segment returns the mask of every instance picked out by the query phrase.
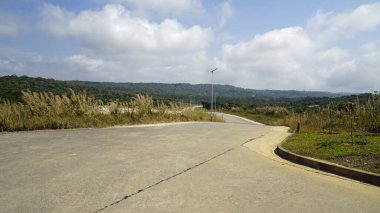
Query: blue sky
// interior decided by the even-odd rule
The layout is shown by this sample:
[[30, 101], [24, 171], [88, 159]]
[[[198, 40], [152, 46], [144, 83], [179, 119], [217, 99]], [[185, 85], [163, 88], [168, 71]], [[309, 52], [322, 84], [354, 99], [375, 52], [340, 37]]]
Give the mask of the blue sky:
[[369, 92], [379, 90], [380, 74], [380, 1], [326, 0], [243, 1], [233, 0], [220, 1], [214, 0], [87, 0], [83, 1], [61, 0], [22, 0], [12, 1], [0, 1], [0, 75], [19, 75], [38, 76], [66, 80], [78, 80], [132, 82], [167, 82], [208, 83], [210, 79], [209, 69], [219, 67], [214, 79], [218, 83], [258, 89], [284, 89], [359, 92]]

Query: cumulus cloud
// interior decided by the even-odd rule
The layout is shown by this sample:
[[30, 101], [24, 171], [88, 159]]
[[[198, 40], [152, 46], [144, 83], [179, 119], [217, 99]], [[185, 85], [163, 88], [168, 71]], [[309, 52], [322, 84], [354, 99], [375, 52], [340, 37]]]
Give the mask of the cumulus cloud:
[[139, 57], [117, 60], [119, 59], [103, 59], [81, 54], [79, 55], [73, 55], [65, 58], [62, 62], [56, 60], [52, 65], [55, 69], [54, 75], [58, 78], [63, 79], [76, 79], [100, 81], [129, 82], [158, 82], [175, 83], [182, 82], [197, 83], [204, 82], [205, 79], [208, 80], [209, 58], [205, 52], [195, 52], [197, 53], [180, 54], [176, 56], [164, 57], [160, 58], [156, 57], [148, 58], [143, 58]]
[[[215, 42], [212, 28], [196, 25], [185, 25], [176, 19], [168, 18], [157, 21], [153, 21], [146, 17], [137, 15], [130, 5], [146, 10], [168, 11], [191, 11], [196, 7], [202, 7], [200, 0], [186, 0], [182, 1], [166, 0], [149, 1], [143, 0], [114, 0], [122, 4], [109, 4], [99, 9], [70, 11], [58, 6], [44, 4], [41, 11], [40, 32], [48, 34], [54, 39], [69, 41], [76, 45], [69, 54], [63, 57], [55, 56], [44, 58], [35, 53], [18, 51], [0, 46], [0, 74], [17, 74], [40, 75], [63, 79], [75, 79], [101, 81], [164, 82], [172, 83], [177, 82], [202, 83], [210, 82], [208, 70], [216, 65], [219, 69], [214, 81], [218, 83], [229, 84], [250, 88], [267, 89], [291, 89], [314, 90], [349, 91], [367, 92], [373, 90], [378, 90], [380, 59], [379, 41], [372, 38], [380, 29], [380, 3], [362, 5], [352, 10], [339, 13], [318, 11], [308, 20], [306, 26], [292, 26], [255, 35], [243, 41], [231, 42], [231, 32], [221, 32], [221, 41], [226, 42], [219, 48]], [[215, 13], [214, 20], [220, 19], [217, 27], [221, 28], [235, 13], [229, 1], [224, 1], [219, 6], [219, 14]], [[20, 28], [7, 23], [0, 22], [0, 36], [13, 36], [19, 33]], [[0, 12], [0, 18], [14, 24], [17, 17]], [[213, 52], [217, 52], [214, 57], [209, 57]]]
[[364, 92], [378, 89], [379, 76], [377, 68], [380, 60], [379, 50], [374, 42], [366, 43], [356, 51], [361, 52], [359, 57], [348, 49], [330, 45], [331, 41], [340, 38], [351, 38], [376, 29], [380, 26], [380, 3], [374, 4], [362, 5], [352, 11], [343, 13], [319, 12], [311, 18], [306, 27], [291, 27], [273, 30], [266, 33], [257, 35], [247, 41], [223, 45], [215, 61], [221, 70], [220, 74], [223, 81], [229, 81], [234, 84], [252, 88], [271, 89], [292, 89], [315, 90], [348, 91], [355, 91]]
[[125, 54], [144, 53], [149, 53], [160, 54], [181, 51], [195, 51], [205, 48], [209, 43], [212, 37], [212, 30], [209, 28], [203, 28], [197, 25], [187, 28], [183, 26], [177, 21], [173, 19], [167, 19], [159, 23], [154, 23], [142, 18], [134, 17], [122, 5], [106, 5], [102, 10], [96, 11], [86, 10], [76, 14], [65, 10], [57, 6], [49, 5], [45, 5], [43, 12], [43, 19], [41, 23], [44, 30], [57, 37], [64, 37], [68, 36], [78, 38], [86, 48], [96, 49], [105, 53]]
[[84, 55], [73, 55], [71, 56], [66, 58], [64, 61], [69, 63], [70, 64], [77, 66], [85, 70], [94, 71], [96, 71], [100, 69], [104, 63], [103, 60], [99, 59], [93, 59], [88, 57]]
[[307, 28], [311, 35], [316, 35], [316, 38], [325, 41], [334, 40], [343, 37], [352, 37], [360, 33], [367, 32], [376, 29], [380, 24], [380, 3], [374, 3], [362, 5], [351, 11], [340, 13], [318, 11], [314, 16], [310, 18], [307, 24]]
[[65, 10], [60, 7], [47, 4], [43, 9], [42, 19], [40, 25], [42, 30], [57, 38], [68, 38], [78, 40], [81, 45], [80, 53], [67, 57], [64, 61], [68, 70], [82, 70], [87, 75], [91, 75], [93, 80], [132, 81], [191, 82], [199, 82], [200, 76], [207, 68], [207, 58], [206, 49], [213, 38], [212, 28], [204, 28], [197, 25], [186, 27], [174, 19], [166, 19], [159, 23], [152, 22], [144, 18], [136, 17], [123, 6], [110, 4], [99, 10], [86, 10], [76, 13]]
[[7, 73], [14, 74], [19, 73], [23, 71], [26, 67], [22, 62], [13, 60], [5, 59], [0, 59], [0, 63], [1, 69], [2, 69], [0, 73], [5, 74], [9, 74]]
[[336, 63], [341, 61], [349, 57], [350, 53], [346, 50], [340, 48], [334, 47], [323, 51], [322, 51], [316, 54], [316, 60], [322, 63], [328, 63], [326, 62]]
[[378, 68], [380, 65], [380, 50], [368, 52], [356, 58], [349, 60], [343, 61], [333, 67], [333, 71], [330, 77], [325, 79], [326, 81], [326, 86], [329, 88], [333, 88], [336, 90], [346, 90], [366, 92], [377, 91], [380, 87], [379, 88], [380, 77]]
[[24, 51], [21, 51], [17, 49], [8, 47], [3, 45], [0, 45], [0, 75], [9, 75], [13, 74], [22, 75], [28, 74], [32, 69], [31, 67], [32, 67], [37, 64], [41, 64], [43, 61], [43, 57], [37, 53]]
[[[247, 87], [262, 88], [279, 88], [288, 86], [294, 84], [291, 79], [287, 80], [289, 76], [293, 75], [300, 74], [303, 69], [301, 60], [308, 60], [307, 56], [314, 51], [314, 47], [313, 43], [308, 37], [305, 31], [300, 27], [293, 27], [278, 30], [274, 30], [261, 35], [257, 35], [252, 39], [248, 41], [235, 44], [227, 44], [223, 46], [220, 54], [216, 61], [219, 67], [225, 71], [224, 79], [234, 79], [236, 84], [243, 84]], [[279, 82], [273, 85], [272, 79], [281, 79], [282, 84]]]

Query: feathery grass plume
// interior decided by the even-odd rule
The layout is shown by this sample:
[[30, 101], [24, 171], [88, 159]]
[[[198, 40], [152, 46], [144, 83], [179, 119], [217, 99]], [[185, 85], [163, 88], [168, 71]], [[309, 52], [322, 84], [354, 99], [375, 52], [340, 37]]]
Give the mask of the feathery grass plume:
[[22, 98], [25, 103], [27, 107], [33, 115], [39, 116], [48, 114], [48, 107], [46, 103], [43, 99], [43, 95], [39, 94], [41, 93], [32, 92], [28, 90], [26, 91], [22, 91]]
[[170, 102], [169, 104], [169, 108], [172, 115], [173, 114], [175, 117], [180, 111], [180, 109], [179, 104], [178, 104], [174, 102]]
[[80, 115], [87, 114], [96, 113], [97, 111], [98, 106], [102, 104], [92, 96], [88, 96], [86, 92], [85, 91], [77, 93], [77, 95], [71, 88], [70, 91], [68, 98], [70, 99], [71, 105], [70, 103], [71, 108], [70, 111], [74, 113], [76, 115]]
[[157, 108], [157, 112], [159, 116], [164, 117], [168, 112], [168, 107], [162, 100], [160, 103], [159, 101]]
[[[210, 114], [204, 109], [200, 108], [193, 110], [190, 108], [186, 108], [188, 109], [183, 110], [182, 114], [185, 119], [185, 121], [210, 121], [211, 119]], [[217, 116], [214, 116], [213, 119], [214, 122], [223, 122], [223, 119]]]
[[289, 113], [287, 109], [283, 107], [273, 106], [266, 106], [264, 107], [258, 107], [254, 109], [254, 112], [258, 114], [264, 114], [270, 116], [276, 117], [280, 117], [285, 115], [289, 115]]
[[57, 95], [50, 93], [23, 91], [22, 96], [23, 103], [12, 103], [6, 100], [0, 100], [0, 131], [15, 131], [41, 129], [57, 129], [72, 128], [95, 127], [101, 127], [117, 125], [122, 125], [134, 123], [150, 123], [197, 120], [209, 120], [208, 114], [204, 111], [181, 111], [176, 103], [170, 103], [170, 108], [162, 102], [154, 109], [153, 101], [152, 97], [145, 95], [138, 95], [133, 99], [131, 103], [114, 101], [107, 105], [84, 92], [75, 93], [72, 89], [68, 95]]
[[135, 109], [137, 112], [138, 118], [140, 119], [152, 114], [153, 104], [153, 98], [147, 95], [136, 95], [138, 96], [134, 97], [132, 104]]

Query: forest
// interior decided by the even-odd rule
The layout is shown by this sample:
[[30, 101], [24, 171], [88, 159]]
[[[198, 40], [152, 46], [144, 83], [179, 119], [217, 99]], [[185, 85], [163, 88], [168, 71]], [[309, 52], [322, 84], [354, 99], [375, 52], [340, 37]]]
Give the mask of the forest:
[[[51, 79], [12, 75], [0, 77], [0, 98], [12, 102], [22, 102], [22, 91], [29, 90], [32, 92], [50, 92], [59, 95], [67, 95], [71, 89], [76, 92], [85, 91], [96, 98], [105, 102], [120, 101], [128, 101], [138, 94], [142, 94], [152, 96], [155, 101], [162, 102], [168, 102], [172, 101], [196, 104], [201, 104], [206, 108], [210, 108], [210, 96], [211, 84], [194, 84], [178, 83], [174, 84], [154, 83], [123, 83], [101, 82], [77, 81], [63, 81]], [[354, 101], [358, 98], [363, 101], [367, 100], [370, 94], [360, 94], [336, 93], [312, 91], [278, 90], [264, 90], [246, 89], [228, 85], [222, 85], [216, 84], [214, 87], [217, 108], [231, 109], [235, 107], [252, 108], [262, 106], [282, 106], [288, 108], [292, 108], [297, 111], [301, 111], [312, 105], [326, 105], [333, 101], [337, 102], [342, 101]]]

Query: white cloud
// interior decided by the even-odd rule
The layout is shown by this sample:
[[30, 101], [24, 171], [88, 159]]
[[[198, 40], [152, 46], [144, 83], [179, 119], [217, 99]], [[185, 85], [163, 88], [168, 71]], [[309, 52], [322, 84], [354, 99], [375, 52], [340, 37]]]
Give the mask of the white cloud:
[[340, 48], [334, 47], [327, 50], [319, 52], [316, 56], [316, 60], [323, 63], [329, 62], [334, 63], [338, 63], [343, 60], [348, 58], [350, 55], [350, 53], [346, 50]]
[[334, 90], [349, 91], [354, 91], [367, 92], [378, 91], [380, 88], [379, 84], [380, 80], [379, 70], [380, 64], [380, 50], [369, 52], [358, 57], [350, 60], [344, 61], [336, 65], [331, 75], [326, 81], [326, 86], [329, 88], [334, 88]]
[[309, 20], [307, 24], [307, 28], [311, 35], [315, 36], [318, 39], [324, 41], [334, 40], [343, 37], [352, 37], [360, 33], [368, 32], [377, 28], [380, 24], [380, 3], [374, 3], [362, 5], [351, 11], [340, 13], [327, 12], [319, 11]]
[[92, 57], [85, 55], [74, 55], [67, 57], [62, 62], [54, 61], [55, 73], [52, 74], [61, 79], [76, 79], [100, 81], [129, 82], [164, 82], [171, 83], [186, 82], [197, 83], [204, 82], [205, 79], [208, 80], [208, 55], [204, 52], [198, 52], [196, 53], [182, 54], [159, 58], [155, 57], [148, 58], [146, 57], [125, 58], [103, 59]]
[[221, 16], [219, 22], [219, 27], [223, 27], [227, 21], [233, 17], [234, 13], [234, 11], [232, 7], [228, 1], [224, 1], [220, 6], [220, 10]]
[[[362, 5], [353, 10], [340, 13], [319, 11], [310, 18], [305, 26], [292, 26], [255, 35], [245, 41], [230, 43], [236, 35], [229, 32], [220, 32], [219, 42], [225, 42], [212, 62], [209, 55], [218, 48], [211, 28], [198, 25], [188, 26], [175, 19], [165, 18], [160, 21], [152, 21], [144, 16], [137, 16], [137, 12], [126, 8], [160, 11], [171, 17], [175, 13], [191, 12], [202, 5], [200, 0], [186, 0], [182, 1], [168, 0], [154, 1], [140, 0], [113, 0], [124, 5], [110, 4], [96, 10], [69, 11], [57, 6], [46, 4], [42, 7], [41, 19], [39, 23], [41, 32], [48, 34], [55, 38], [72, 41], [76, 45], [70, 55], [63, 57], [42, 58], [39, 54], [20, 51], [0, 46], [0, 58], [1, 74], [26, 74], [35, 76], [39, 74], [60, 79], [75, 79], [100, 81], [167, 82], [182, 82], [201, 83], [210, 82], [208, 70], [216, 65], [219, 69], [215, 77], [216, 82], [251, 88], [268, 89], [284, 89], [354, 91], [366, 92], [378, 89], [380, 60], [379, 40], [373, 40], [380, 28], [380, 3]], [[13, 26], [17, 21], [17, 17], [0, 11], [0, 18], [10, 22], [0, 22], [0, 36], [10, 36], [19, 35], [21, 25]], [[221, 28], [235, 14], [229, 0], [219, 4], [219, 13], [215, 13], [213, 21], [218, 21]]]
[[291, 27], [275, 30], [258, 35], [247, 41], [223, 45], [218, 56], [215, 61], [221, 70], [219, 74], [223, 81], [246, 87], [266, 89], [286, 89], [348, 91], [367, 92], [373, 90], [378, 90], [380, 79], [378, 68], [380, 64], [380, 51], [376, 46], [376, 42], [368, 42], [355, 50], [355, 48], [346, 49], [341, 47], [332, 46], [331, 41], [340, 38], [353, 39], [371, 31], [376, 31], [380, 25], [380, 3], [375, 3], [360, 6], [352, 11], [342, 13], [318, 12], [310, 19], [306, 27]]
[[68, 57], [64, 60], [66, 72], [80, 72], [82, 78], [105, 81], [147, 81], [170, 82], [201, 82], [208, 68], [208, 58], [206, 50], [213, 38], [212, 28], [204, 28], [197, 25], [186, 27], [174, 19], [166, 19], [159, 23], [152, 22], [144, 18], [137, 17], [132, 14], [121, 5], [107, 5], [100, 10], [86, 10], [74, 13], [52, 5], [45, 5], [42, 12], [41, 29], [54, 37], [75, 39], [81, 43], [80, 52]]
[[376, 51], [377, 47], [377, 46], [376, 42], [368, 42], [366, 43], [362, 45], [361, 44], [360, 51], [363, 53], [373, 52]]
[[379, 89], [378, 85], [380, 78], [378, 67], [380, 67], [380, 52], [374, 43], [366, 44], [359, 48], [362, 51], [360, 56], [353, 55], [346, 49], [335, 47], [326, 49], [318, 45], [318, 42], [311, 39], [306, 31], [300, 27], [295, 27], [271, 31], [261, 35], [257, 35], [249, 41], [235, 44], [224, 45], [219, 56], [215, 59], [218, 66], [221, 70], [219, 74], [222, 80], [238, 85], [251, 88], [268, 89], [286, 89], [343, 91], [368, 92]]
[[[297, 84], [306, 82], [298, 82], [294, 84], [288, 77], [294, 75], [301, 74], [303, 68], [300, 60], [307, 59], [307, 55], [313, 52], [314, 48], [313, 43], [301, 27], [295, 27], [276, 30], [274, 30], [261, 35], [257, 35], [251, 40], [232, 45], [230, 44], [223, 46], [220, 55], [216, 60], [219, 67], [221, 67], [225, 79], [234, 79], [234, 83], [253, 88], [285, 88]], [[274, 86], [272, 80], [280, 80]]]
[[0, 65], [1, 69], [0, 73], [5, 74], [16, 74], [21, 72], [25, 70], [26, 67], [22, 62], [13, 60], [5, 59], [0, 59]]
[[104, 63], [103, 60], [90, 58], [84, 55], [73, 55], [71, 56], [66, 58], [64, 61], [69, 63], [70, 64], [78, 66], [83, 69], [86, 70], [92, 71], [96, 71], [100, 69]]
[[188, 11], [195, 10], [202, 10], [202, 4], [200, 0], [119, 0], [115, 2], [126, 2], [135, 6], [137, 9], [142, 10], [150, 10], [159, 11], [164, 13], [177, 14], [177, 15]]
[[0, 75], [4, 75], [15, 74], [22, 75], [27, 74], [31, 71], [31, 67], [37, 64], [41, 64], [43, 61], [43, 57], [37, 53], [31, 52], [21, 51], [17, 49], [13, 48], [10, 48], [3, 45], [0, 45]]
[[161, 54], [180, 51], [194, 51], [203, 49], [208, 45], [212, 37], [212, 30], [209, 28], [203, 28], [197, 25], [187, 28], [183, 26], [177, 21], [173, 19], [167, 19], [159, 23], [154, 23], [142, 18], [134, 17], [121, 5], [106, 5], [102, 10], [96, 11], [86, 10], [76, 14], [66, 11], [57, 6], [45, 5], [43, 12], [43, 19], [41, 24], [45, 30], [55, 36], [60, 37], [70, 36], [79, 39], [86, 48], [96, 49], [105, 53], [128, 54], [142, 53]]

